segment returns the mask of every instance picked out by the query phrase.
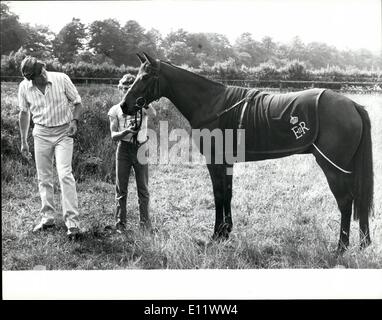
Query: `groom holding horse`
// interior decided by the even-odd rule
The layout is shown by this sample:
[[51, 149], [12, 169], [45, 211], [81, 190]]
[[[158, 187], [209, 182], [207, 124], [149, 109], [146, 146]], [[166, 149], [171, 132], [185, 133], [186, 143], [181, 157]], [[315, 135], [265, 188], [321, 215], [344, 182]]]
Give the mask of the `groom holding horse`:
[[[116, 210], [115, 214], [116, 222], [116, 230], [120, 233], [124, 231], [126, 227], [126, 217], [127, 219], [126, 204], [129, 178], [132, 167], [134, 169], [137, 188], [140, 217], [140, 225], [145, 229], [151, 229], [151, 224], [149, 214], [148, 166], [148, 164], [141, 164], [137, 156], [138, 150], [147, 147], [146, 142], [148, 141], [147, 134], [147, 128], [148, 116], [156, 116], [156, 111], [150, 106], [144, 105], [139, 114], [138, 110], [134, 115], [127, 115], [123, 114], [120, 104], [116, 104], [110, 109], [108, 113], [110, 124], [111, 139], [118, 142], [116, 154]], [[121, 98], [126, 94], [135, 80], [135, 76], [130, 74], [126, 74], [120, 79], [118, 87]]]

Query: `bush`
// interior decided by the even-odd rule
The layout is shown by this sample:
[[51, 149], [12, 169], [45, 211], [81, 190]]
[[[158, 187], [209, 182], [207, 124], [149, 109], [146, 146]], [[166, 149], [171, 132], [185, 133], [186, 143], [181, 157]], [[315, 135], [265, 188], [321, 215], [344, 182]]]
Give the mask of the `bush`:
[[[230, 58], [222, 62], [216, 62], [212, 67], [205, 63], [200, 65], [198, 69], [182, 66], [191, 71], [212, 79], [225, 80], [241, 80], [244, 82], [250, 80], [294, 80], [299, 81], [303, 80], [351, 82], [380, 82], [382, 78], [382, 72], [380, 69], [372, 70], [361, 70], [355, 67], [350, 66], [346, 68], [341, 68], [337, 66], [330, 66], [316, 70], [308, 69], [304, 62], [297, 61], [271, 60], [254, 67], [238, 66], [234, 58]], [[135, 67], [122, 65], [118, 67], [108, 60], [90, 56], [85, 57], [86, 61], [82, 61], [79, 56], [75, 63], [70, 63], [62, 64], [56, 59], [52, 59], [45, 61], [47, 70], [64, 72], [72, 78], [115, 78], [115, 82], [126, 73], [136, 74], [139, 69]], [[20, 64], [27, 52], [21, 47], [17, 52], [12, 52], [7, 56], [5, 55], [1, 57], [1, 76], [13, 76], [20, 77]], [[86, 81], [79, 79], [74, 79], [74, 83], [81, 83]], [[104, 80], [91, 80], [94, 82], [104, 82]]]
[[307, 71], [306, 66], [304, 63], [297, 61], [293, 61], [289, 63], [286, 66], [280, 70], [280, 73], [285, 80], [310, 80], [309, 72]]
[[258, 66], [258, 67], [250, 69], [250, 72], [256, 74], [258, 79], [263, 80], [269, 80], [280, 79], [280, 70], [278, 70], [274, 64], [270, 63], [266, 62], [268, 63], [263, 63]]
[[229, 59], [223, 62], [219, 62], [214, 64], [211, 68], [211, 72], [216, 76], [221, 79], [228, 80], [238, 79], [242, 79], [243, 75], [239, 68], [238, 68], [234, 59], [233, 58], [229, 58]]
[[[1, 182], [8, 182], [14, 180], [17, 176], [34, 177], [36, 172], [33, 161], [29, 162], [24, 158], [22, 156], [20, 150], [20, 137], [18, 123], [18, 110], [16, 109], [17, 93], [17, 88], [14, 84], [10, 85], [3, 85], [2, 83], [1, 106]], [[34, 147], [32, 135], [30, 130], [27, 140], [33, 157], [34, 157]], [[14, 97], [10, 97], [11, 94]]]
[[[118, 67], [109, 62], [105, 62], [98, 64], [90, 63], [81, 61], [74, 63], [61, 64], [57, 59], [44, 60], [47, 71], [63, 72], [72, 78], [121, 78], [126, 73], [130, 73], [137, 74], [138, 68], [122, 65]], [[26, 55], [26, 51], [21, 48], [16, 53], [12, 52], [8, 55], [3, 55], [1, 58], [1, 76], [10, 76], [21, 77], [20, 66], [22, 61]]]

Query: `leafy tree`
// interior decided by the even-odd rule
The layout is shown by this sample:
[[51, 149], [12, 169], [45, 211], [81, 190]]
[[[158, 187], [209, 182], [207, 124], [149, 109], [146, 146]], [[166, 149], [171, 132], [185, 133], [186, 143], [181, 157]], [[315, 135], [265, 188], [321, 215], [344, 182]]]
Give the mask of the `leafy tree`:
[[20, 76], [20, 64], [27, 54], [27, 51], [21, 47], [20, 47], [18, 51], [14, 52], [13, 50], [9, 55], [2, 55], [1, 60], [1, 73], [4, 75]]
[[163, 59], [164, 57], [164, 51], [162, 45], [163, 40], [160, 32], [156, 29], [152, 28], [145, 33], [145, 36], [140, 45], [141, 45], [141, 51], [144, 51], [151, 55], [157, 57], [155, 58]]
[[[234, 54], [232, 48], [227, 38], [223, 35], [215, 33], [191, 33], [181, 29], [169, 33], [163, 41], [163, 46], [167, 57], [169, 58], [174, 55], [176, 50], [172, 47], [175, 45], [178, 49], [186, 50], [187, 56], [182, 57], [183, 64], [186, 64], [192, 67], [198, 67], [202, 65], [212, 65], [220, 61], [225, 61]], [[181, 46], [180, 43], [184, 43]]]
[[212, 49], [212, 55], [215, 61], [213, 62], [220, 61], [225, 61], [234, 56], [234, 52], [232, 47], [227, 37], [224, 35], [216, 33], [207, 33], [206, 36], [208, 41], [211, 45]]
[[298, 36], [295, 36], [292, 40], [287, 46], [287, 57], [290, 61], [293, 60], [304, 60], [306, 57], [306, 49], [305, 45], [302, 41]]
[[172, 44], [170, 48], [167, 49], [165, 53], [167, 58], [168, 59], [173, 63], [177, 65], [187, 64], [188, 65], [192, 65], [192, 63], [190, 63], [194, 58], [194, 56], [192, 50], [185, 42], [181, 41], [177, 41]]
[[192, 38], [190, 33], [182, 29], [178, 29], [178, 30], [171, 32], [165, 37], [163, 41], [163, 45], [165, 57], [175, 64], [180, 65], [185, 64], [191, 66], [196, 66], [201, 63], [197, 61], [196, 54], [193, 50], [192, 45], [190, 38]]
[[306, 53], [305, 54], [306, 58], [305, 60], [309, 65], [310, 67], [315, 68], [321, 68], [336, 64], [342, 64], [338, 58], [338, 51], [333, 47], [328, 46], [327, 44], [318, 42], [312, 42], [307, 44], [305, 49]]
[[[184, 42], [191, 49], [194, 54], [204, 53], [208, 55], [212, 53], [212, 46], [210, 42], [208, 41], [207, 36], [205, 33], [192, 33], [186, 32], [179, 28], [178, 33], [176, 33], [172, 34], [171, 39], [172, 37], [172, 41], [179, 42]], [[182, 38], [183, 35], [183, 40]]]
[[26, 35], [24, 41], [23, 46], [27, 51], [29, 55], [32, 55], [39, 58], [47, 59], [52, 57], [52, 41], [54, 34], [47, 26], [39, 25], [32, 26], [29, 24], [25, 24], [23, 25]]
[[32, 26], [29, 24], [23, 24], [19, 22], [19, 17], [11, 12], [10, 12], [9, 8], [5, 3], [1, 2], [1, 29], [0, 33], [1, 39], [1, 55], [8, 54], [12, 51], [17, 51], [21, 46], [29, 54], [39, 58], [47, 58], [51, 57], [52, 48], [51, 45], [51, 41], [53, 37], [53, 32], [51, 32], [47, 26], [38, 25]]
[[231, 46], [227, 37], [221, 34], [215, 33], [197, 33], [193, 34], [188, 34], [188, 44], [192, 49], [194, 53], [200, 57], [204, 57], [205, 60], [199, 60], [197, 64], [201, 64], [203, 62], [207, 63], [208, 65], [212, 65], [220, 61], [225, 61], [234, 54]]
[[107, 20], [100, 21], [98, 20], [91, 23], [88, 29], [89, 38], [90, 38], [88, 45], [96, 54], [100, 54], [111, 59], [116, 65], [120, 65], [126, 62], [126, 55], [127, 49], [126, 40], [120, 26], [119, 22], [114, 19], [105, 19]]
[[26, 33], [22, 25], [19, 21], [19, 17], [10, 11], [8, 6], [5, 3], [1, 2], [0, 31], [0, 51], [1, 55], [8, 54], [12, 51], [16, 51], [23, 45]]
[[264, 54], [264, 57], [265, 61], [271, 60], [275, 55], [276, 53], [277, 45], [270, 36], [266, 36], [262, 38], [261, 42], [261, 46], [263, 50]]
[[[158, 30], [152, 29], [147, 31], [137, 22], [133, 20], [127, 21], [122, 28], [118, 21], [111, 19], [93, 22], [86, 27], [79, 19], [73, 18], [56, 36], [46, 26], [25, 24], [20, 23], [18, 16], [11, 12], [8, 5], [1, 1], [1, 26], [0, 33], [1, 37], [0, 50], [4, 58], [4, 65], [2, 60], [2, 65], [11, 73], [18, 68], [17, 64], [22, 55], [28, 54], [53, 61], [54, 55], [62, 63], [71, 63], [71, 69], [82, 63], [102, 65], [107, 66], [116, 65], [124, 68], [138, 66], [139, 63], [134, 53], [144, 51], [157, 58], [166, 58], [179, 65], [185, 65], [202, 71], [217, 70], [222, 74], [231, 78], [241, 70], [257, 70], [261, 77], [269, 78], [277, 75], [276, 69], [281, 70], [291, 78], [308, 77], [305, 71], [319, 68], [336, 73], [337, 68], [351, 70], [365, 69], [374, 72], [382, 69], [382, 55], [376, 55], [367, 50], [341, 50], [320, 42], [313, 42], [306, 44], [298, 37], [294, 37], [290, 43], [275, 43], [271, 37], [267, 36], [258, 41], [253, 38], [252, 34], [247, 32], [240, 35], [232, 45], [225, 35], [216, 33], [191, 33], [183, 29], [179, 29], [168, 34], [164, 39]], [[85, 73], [86, 67], [80, 72]]]
[[[353, 66], [356, 66], [357, 68], [361, 68], [366, 65], [370, 67], [378, 65], [378, 61], [377, 57], [374, 57], [372, 53], [369, 50], [365, 49], [360, 49], [355, 52], [356, 58], [357, 56], [356, 61], [355, 60]], [[379, 65], [380, 67], [382, 67], [380, 63]]]
[[[236, 39], [235, 43], [234, 48], [237, 53], [238, 57], [244, 56], [243, 55], [242, 53], [246, 53], [250, 55], [251, 56], [250, 65], [253, 66], [257, 65], [262, 62], [264, 61], [264, 53], [262, 47], [260, 43], [254, 40], [251, 33], [243, 33]], [[246, 65], [248, 62], [245, 60], [239, 62]]]
[[242, 52], [244, 51], [240, 52], [237, 55], [238, 62], [245, 66], [250, 66], [252, 61], [252, 56], [247, 52]]
[[122, 29], [122, 32], [126, 48], [123, 59], [124, 63], [130, 65], [137, 66], [139, 65], [139, 61], [136, 56], [136, 52], [144, 51], [143, 44], [146, 44], [145, 29], [137, 22], [133, 20], [128, 20]]
[[183, 42], [187, 44], [188, 45], [189, 32], [186, 31], [182, 29], [178, 29], [178, 30], [168, 33], [166, 37], [164, 38], [163, 42], [163, 46], [165, 50], [169, 50], [172, 45], [173, 44], [177, 42]]
[[86, 35], [85, 25], [79, 21], [81, 19], [73, 18], [71, 22], [65, 25], [60, 31], [56, 37], [53, 42], [53, 51], [56, 57], [63, 63], [69, 62], [73, 62], [75, 55], [79, 53], [84, 47], [84, 42]]

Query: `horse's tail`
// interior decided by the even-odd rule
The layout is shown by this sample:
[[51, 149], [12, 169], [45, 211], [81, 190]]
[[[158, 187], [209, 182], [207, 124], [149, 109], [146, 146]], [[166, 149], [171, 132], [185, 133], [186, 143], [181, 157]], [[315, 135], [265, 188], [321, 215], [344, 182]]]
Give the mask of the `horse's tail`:
[[367, 221], [373, 209], [373, 191], [374, 193], [373, 168], [372, 143], [371, 136], [371, 125], [368, 113], [362, 105], [355, 104], [355, 106], [362, 119], [363, 126], [361, 140], [355, 155], [354, 168], [354, 184], [353, 188], [354, 200], [354, 220]]

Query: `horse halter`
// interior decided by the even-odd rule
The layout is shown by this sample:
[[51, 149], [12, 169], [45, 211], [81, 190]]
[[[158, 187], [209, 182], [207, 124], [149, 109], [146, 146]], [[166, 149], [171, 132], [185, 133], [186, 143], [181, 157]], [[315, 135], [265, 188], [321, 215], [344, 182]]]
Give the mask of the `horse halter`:
[[158, 66], [159, 67], [155, 68], [151, 66], [147, 66], [148, 72], [152, 79], [149, 84], [150, 85], [148, 89], [144, 91], [145, 95], [143, 96], [138, 97], [136, 100], [135, 110], [138, 110], [142, 108], [142, 107], [147, 108], [147, 101], [151, 101], [149, 103], [154, 100], [158, 100], [161, 96], [160, 83], [159, 79], [160, 65], [160, 60], [157, 60], [157, 64]]
[[[134, 124], [133, 131], [139, 131], [142, 125], [143, 119], [143, 109], [147, 109], [148, 105], [147, 101], [151, 101], [156, 100], [160, 98], [160, 87], [159, 78], [160, 62], [161, 61], [157, 60], [158, 68], [149, 67], [149, 73], [154, 81], [154, 84], [150, 83], [149, 89], [144, 91], [146, 94], [138, 97], [135, 102], [133, 109], [134, 115]], [[138, 132], [133, 136], [134, 143], [137, 144], [137, 140]]]
[[145, 98], [141, 97], [140, 97], [136, 99], [136, 104], [134, 107], [134, 126], [132, 129], [135, 131], [137, 131], [137, 133], [133, 135], [133, 140], [134, 144], [138, 144], [138, 139], [137, 141], [138, 135], [138, 133], [141, 128], [143, 120], [143, 108], [147, 108], [147, 106]]

